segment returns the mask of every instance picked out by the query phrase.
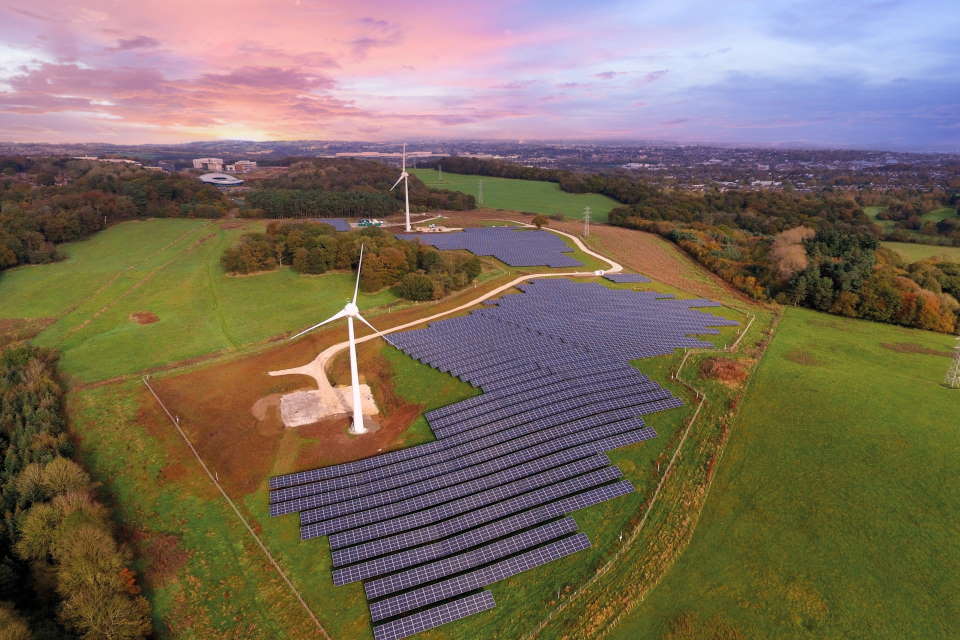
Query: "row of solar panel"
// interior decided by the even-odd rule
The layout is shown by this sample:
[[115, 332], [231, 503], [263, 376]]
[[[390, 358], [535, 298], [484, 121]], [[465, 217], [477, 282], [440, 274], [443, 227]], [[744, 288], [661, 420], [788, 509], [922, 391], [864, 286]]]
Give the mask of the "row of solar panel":
[[468, 606], [492, 604], [478, 588], [556, 556], [569, 547], [584, 544], [565, 514], [633, 490], [602, 452], [655, 436], [639, 416], [682, 404], [676, 398], [625, 363], [635, 353], [666, 353], [680, 346], [707, 344], [688, 336], [726, 322], [653, 295], [625, 298], [632, 292], [543, 282], [473, 314], [395, 336], [395, 346], [427, 363], [483, 387], [485, 394], [427, 414], [438, 441], [330, 468], [271, 479], [271, 513], [300, 511], [303, 538], [330, 533], [336, 585], [364, 579], [377, 637], [400, 637], [455, 618]]
[[[599, 425], [651, 412], [646, 408], [650, 400], [627, 394], [624, 402], [606, 401], [597, 406], [586, 404], [576, 410], [557, 414], [515, 425], [492, 424], [439, 441], [447, 446], [434, 452], [388, 464], [358, 473], [277, 490], [272, 493], [273, 497], [284, 502], [320, 493], [340, 497], [336, 492], [354, 487], [372, 486], [386, 488], [395, 484], [429, 478], [442, 473], [449, 473], [461, 466], [485, 461], [512, 450], [521, 443], [532, 442], [531, 433], [540, 441], [582, 431], [589, 437], [588, 430]], [[270, 511], [275, 515], [292, 512], [275, 502]], [[354, 495], [363, 495], [360, 488]], [[298, 502], [295, 507], [305, 505]]]

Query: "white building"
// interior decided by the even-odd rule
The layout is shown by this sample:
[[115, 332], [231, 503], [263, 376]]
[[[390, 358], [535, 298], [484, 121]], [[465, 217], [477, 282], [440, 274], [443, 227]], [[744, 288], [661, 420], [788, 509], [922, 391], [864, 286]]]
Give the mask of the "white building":
[[226, 174], [213, 172], [204, 174], [199, 177], [200, 180], [205, 183], [221, 186], [237, 186], [243, 184], [243, 180], [234, 177]]
[[198, 158], [192, 160], [194, 169], [202, 169], [213, 172], [221, 172], [224, 168], [224, 162], [222, 158]]
[[240, 160], [232, 164], [226, 165], [226, 172], [245, 173], [257, 168], [257, 161]]

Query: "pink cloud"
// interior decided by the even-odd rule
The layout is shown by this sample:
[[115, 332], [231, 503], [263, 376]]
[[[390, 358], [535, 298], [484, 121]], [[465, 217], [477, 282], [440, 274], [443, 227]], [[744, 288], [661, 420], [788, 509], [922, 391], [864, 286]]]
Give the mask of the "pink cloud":
[[669, 70], [665, 69], [661, 69], [644, 74], [640, 80], [641, 84], [648, 84], [654, 82], [658, 80], [667, 74]]
[[148, 36], [141, 35], [130, 38], [119, 39], [115, 46], [108, 48], [112, 51], [125, 51], [135, 49], [150, 48], [154, 48], [160, 45], [160, 41]]
[[593, 76], [601, 79], [608, 80], [613, 79], [620, 75], [624, 75], [628, 72], [616, 71], [606, 71], [597, 73]]

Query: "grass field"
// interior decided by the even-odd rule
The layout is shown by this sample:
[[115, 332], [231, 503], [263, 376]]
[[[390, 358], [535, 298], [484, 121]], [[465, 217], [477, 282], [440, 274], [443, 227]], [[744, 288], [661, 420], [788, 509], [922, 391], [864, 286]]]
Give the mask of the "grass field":
[[913, 262], [925, 259], [934, 256], [943, 257], [951, 261], [960, 262], [960, 247], [956, 247], [900, 242], [882, 242], [881, 245], [897, 252], [908, 262]]
[[[62, 350], [61, 371], [80, 382], [93, 382], [212, 354], [234, 351], [309, 325], [334, 313], [352, 294], [354, 274], [341, 272], [313, 276], [301, 275], [283, 267], [275, 271], [240, 277], [228, 276], [219, 264], [221, 254], [242, 234], [262, 227], [262, 222], [222, 223], [199, 220], [155, 220], [119, 224], [86, 240], [60, 246], [67, 259], [52, 264], [27, 266], [0, 273], [0, 319], [56, 319], [35, 341]], [[387, 289], [375, 294], [361, 294], [359, 304], [370, 317], [373, 309], [406, 305]], [[574, 248], [573, 254], [592, 271], [602, 263]], [[146, 312], [154, 315], [156, 320], [142, 325], [132, 315]], [[543, 268], [525, 268], [521, 272], [543, 271]]]
[[960, 549], [955, 542], [960, 520], [960, 432], [957, 419], [960, 393], [940, 387], [953, 337], [848, 319], [791, 308], [787, 312], [742, 402], [727, 450], [691, 545], [659, 586], [609, 637], [625, 640], [637, 638], [680, 640], [704, 638], [952, 638], [960, 621], [960, 607], [952, 596], [960, 587]]
[[477, 204], [493, 208], [547, 214], [561, 214], [570, 219], [582, 219], [584, 207], [591, 206], [591, 219], [596, 222], [606, 222], [610, 209], [621, 205], [609, 197], [599, 194], [575, 194], [562, 191], [558, 184], [551, 182], [444, 173], [442, 181], [438, 181], [438, 175], [435, 169], [414, 169], [411, 171], [428, 186], [458, 191], [478, 197], [479, 183], [483, 182], [483, 202]]
[[[0, 274], [0, 318], [57, 318], [36, 340], [37, 344], [59, 348], [63, 352], [62, 369], [67, 374], [87, 383], [221, 351], [234, 350], [304, 326], [334, 313], [352, 293], [353, 275], [345, 272], [303, 277], [287, 269], [245, 277], [228, 277], [218, 263], [222, 252], [242, 234], [260, 226], [255, 222], [241, 225], [192, 220], [153, 220], [119, 224], [86, 240], [60, 247], [69, 258], [57, 263], [17, 268]], [[388, 290], [372, 295], [361, 295], [360, 308], [371, 309], [397, 300]], [[142, 325], [130, 317], [139, 311], [157, 315], [157, 321]]]

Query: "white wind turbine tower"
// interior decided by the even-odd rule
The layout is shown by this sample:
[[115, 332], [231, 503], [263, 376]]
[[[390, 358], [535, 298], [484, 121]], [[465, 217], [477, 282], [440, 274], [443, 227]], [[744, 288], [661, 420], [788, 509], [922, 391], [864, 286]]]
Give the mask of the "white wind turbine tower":
[[405, 143], [403, 144], [402, 159], [402, 171], [399, 178], [391, 188], [391, 192], [402, 180], [404, 184], [405, 208], [405, 232], [411, 232], [410, 214], [408, 181], [409, 175], [405, 167]]
[[354, 319], [361, 321], [389, 343], [387, 338], [361, 315], [356, 304], [363, 256], [363, 245], [361, 245], [354, 295], [352, 300], [346, 303], [343, 309], [329, 318], [298, 333], [289, 339], [293, 340], [317, 328], [343, 317], [347, 318], [353, 409], [353, 420], [349, 432], [353, 434], [363, 434], [368, 432], [364, 425], [359, 383], [354, 326]]

